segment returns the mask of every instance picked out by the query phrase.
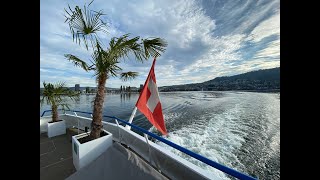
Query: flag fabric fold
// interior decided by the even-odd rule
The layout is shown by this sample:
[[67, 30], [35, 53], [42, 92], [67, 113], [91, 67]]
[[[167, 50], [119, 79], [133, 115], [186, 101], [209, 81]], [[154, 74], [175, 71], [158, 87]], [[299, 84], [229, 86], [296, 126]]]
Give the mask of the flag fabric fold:
[[139, 110], [142, 114], [143, 113], [150, 122], [152, 124], [164, 135], [166, 135], [167, 131], [165, 125], [162, 110], [162, 108], [159, 96], [158, 89], [156, 83], [156, 79], [154, 71], [154, 67], [156, 59], [154, 59], [153, 63], [143, 88], [141, 92], [138, 100], [136, 104], [136, 106]]

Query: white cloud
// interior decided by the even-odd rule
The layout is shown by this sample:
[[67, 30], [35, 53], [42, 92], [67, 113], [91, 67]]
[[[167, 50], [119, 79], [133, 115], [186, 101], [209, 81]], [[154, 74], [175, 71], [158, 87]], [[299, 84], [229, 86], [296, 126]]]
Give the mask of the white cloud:
[[[242, 2], [226, 1], [226, 9], [213, 9], [216, 7], [202, 6], [200, 2], [191, 0], [163, 1], [138, 0], [134, 1], [96, 0], [92, 5], [95, 10], [102, 9], [107, 15], [105, 20], [110, 22], [108, 31], [109, 33], [102, 38], [106, 45], [111, 37], [129, 33], [133, 36], [150, 37], [162, 37], [168, 41], [167, 51], [158, 60], [155, 68], [158, 86], [207, 81], [217, 76], [231, 74], [235, 72], [246, 72], [261, 67], [272, 67], [279, 66], [279, 58], [280, 52], [279, 47], [280, 39], [263, 42], [272, 35], [280, 35], [279, 5], [277, 0], [268, 3], [256, 4], [251, 2], [238, 7], [233, 4]], [[91, 57], [89, 51], [73, 42], [68, 27], [64, 22], [63, 9], [67, 7], [67, 1], [41, 1], [40, 38], [40, 70], [41, 80], [58, 81], [62, 79], [73, 86], [76, 82], [88, 86], [95, 86], [95, 78], [81, 69], [75, 67], [63, 57], [64, 53], [70, 53], [87, 60]], [[123, 85], [137, 86], [144, 83], [152, 62], [151, 60], [141, 64], [130, 60], [119, 65], [126, 71], [137, 71], [141, 74], [137, 79], [127, 83], [114, 78], [107, 80], [107, 86], [116, 87]], [[224, 13], [217, 21], [215, 15], [209, 16], [208, 11], [219, 11]], [[222, 36], [217, 36], [216, 31], [218, 27], [221, 35], [221, 28], [225, 23], [226, 33]], [[238, 17], [237, 26], [232, 29], [231, 19], [236, 21]], [[246, 41], [252, 44], [249, 48], [242, 50]], [[242, 57], [245, 53], [250, 54], [249, 58]], [[254, 48], [263, 41], [261, 48]], [[72, 5], [76, 3], [83, 5], [75, 1], [69, 1]], [[243, 14], [247, 11], [255, 14]], [[269, 18], [264, 18], [267, 13]], [[227, 17], [224, 21], [221, 17]]]
[[252, 40], [254, 42], [258, 42], [262, 40], [262, 39], [272, 35], [280, 35], [280, 14], [279, 12], [266, 20], [261, 22], [250, 34], [248, 38], [248, 40]]
[[277, 58], [280, 62], [280, 40], [276, 40], [276, 41], [271, 42], [266, 48], [256, 52], [258, 53], [255, 56], [255, 58], [273, 58], [271, 57]]

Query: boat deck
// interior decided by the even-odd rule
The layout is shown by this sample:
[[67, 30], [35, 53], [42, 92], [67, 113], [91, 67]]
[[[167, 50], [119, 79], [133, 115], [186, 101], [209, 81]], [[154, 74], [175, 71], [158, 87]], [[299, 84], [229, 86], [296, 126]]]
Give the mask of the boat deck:
[[75, 172], [77, 172], [73, 164], [72, 153], [72, 148], [71, 136], [76, 135], [77, 133], [77, 129], [68, 129], [66, 134], [50, 138], [48, 138], [46, 133], [40, 134], [40, 180], [54, 180], [65, 179]]
[[[109, 149], [96, 159], [95, 161], [79, 171], [76, 170], [73, 164], [72, 153], [72, 136], [78, 134], [76, 129], [67, 129], [66, 134], [50, 138], [47, 137], [47, 133], [40, 134], [40, 180], [60, 180], [64, 179], [75, 180], [83, 180], [92, 178], [95, 179], [130, 179], [134, 180], [143, 179], [149, 179], [166, 180], [167, 178], [157, 171], [151, 166], [137, 155], [135, 153], [118, 143], [114, 143]], [[80, 133], [85, 132], [80, 130]]]

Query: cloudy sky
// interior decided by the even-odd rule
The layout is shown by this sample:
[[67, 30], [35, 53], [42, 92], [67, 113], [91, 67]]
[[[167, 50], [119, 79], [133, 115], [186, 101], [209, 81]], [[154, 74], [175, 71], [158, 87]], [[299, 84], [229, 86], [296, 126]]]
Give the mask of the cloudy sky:
[[[139, 36], [143, 38], [152, 37], [160, 37], [167, 40], [168, 46], [166, 52], [156, 62], [155, 70], [158, 86], [172, 85], [201, 82], [221, 76], [229, 76], [254, 70], [271, 68], [280, 66], [280, 5], [279, 0], [205, 0], [201, 1], [183, 0], [95, 0], [91, 6], [93, 10], [102, 10], [107, 15], [102, 18], [109, 24], [108, 34], [103, 36], [102, 40], [106, 46], [112, 37], [117, 37], [127, 33], [131, 33], [131, 37]], [[82, 7], [91, 1], [71, 0], [40, 0], [40, 88], [43, 81], [50, 82], [65, 81], [69, 87], [79, 83], [81, 87], [90, 86], [97, 86], [93, 72], [86, 72], [65, 59], [64, 54], [73, 54], [89, 62], [92, 52], [73, 42], [69, 28], [65, 22], [64, 10], [69, 4], [73, 8], [76, 4]], [[110, 78], [107, 82], [107, 87], [114, 87], [118, 88], [122, 85], [139, 87], [145, 80], [152, 63], [152, 59], [142, 64], [131, 59], [119, 64], [126, 71], [136, 71], [140, 74], [135, 80], [124, 82], [116, 78]]]

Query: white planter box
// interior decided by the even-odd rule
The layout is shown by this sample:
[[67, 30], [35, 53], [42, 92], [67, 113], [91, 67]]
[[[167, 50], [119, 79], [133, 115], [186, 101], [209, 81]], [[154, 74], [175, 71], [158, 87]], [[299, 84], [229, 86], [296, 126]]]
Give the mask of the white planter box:
[[49, 138], [60, 135], [65, 134], [66, 134], [66, 124], [65, 120], [61, 120], [63, 121], [60, 121], [52, 123], [47, 123], [47, 127], [48, 135]]
[[48, 126], [47, 123], [53, 120], [52, 119], [51, 117], [40, 117], [40, 134], [45, 133], [47, 134], [48, 130]]
[[[112, 146], [112, 135], [109, 131], [102, 130], [108, 134], [104, 136], [94, 140], [89, 141], [85, 143], [82, 144], [77, 140], [83, 137], [87, 136], [87, 133], [83, 133], [78, 135], [72, 136], [72, 145], [73, 159], [73, 163], [76, 169], [77, 170], [78, 170], [84, 167], [89, 164], [104, 152], [111, 146]], [[90, 132], [88, 132], [89, 136]]]

